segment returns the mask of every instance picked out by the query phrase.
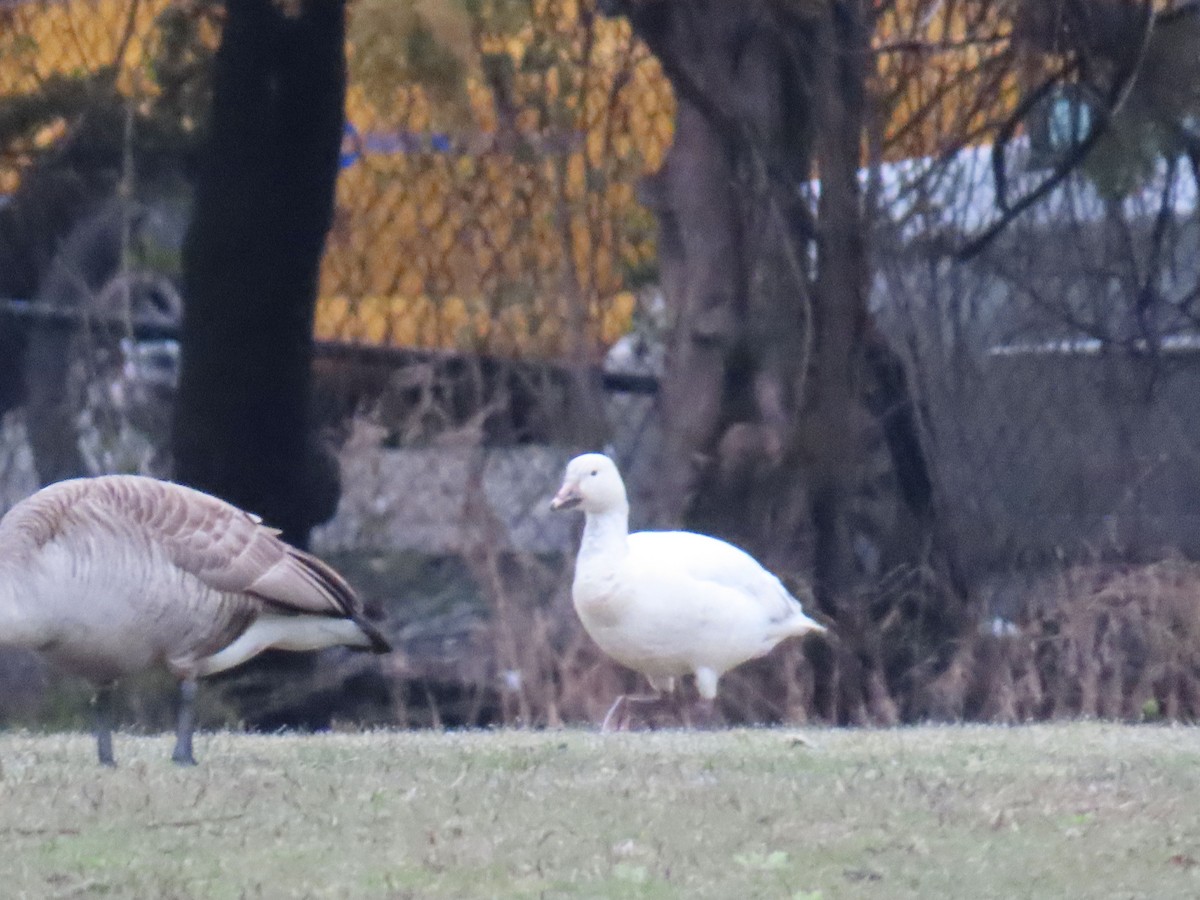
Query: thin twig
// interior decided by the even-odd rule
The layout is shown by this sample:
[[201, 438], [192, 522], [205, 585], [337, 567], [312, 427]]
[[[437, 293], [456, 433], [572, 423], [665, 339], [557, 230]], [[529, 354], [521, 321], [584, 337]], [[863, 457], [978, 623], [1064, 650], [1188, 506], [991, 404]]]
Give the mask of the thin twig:
[[958, 41], [931, 42], [918, 39], [907, 39], [882, 43], [872, 47], [870, 52], [878, 54], [903, 53], [913, 53], [925, 55], [948, 52], [956, 52], [969, 49], [1001, 45], [1012, 39], [1010, 34], [997, 34], [988, 36]]
[[246, 813], [235, 813], [205, 818], [197, 818], [151, 822], [145, 824], [141, 827], [147, 830], [194, 827], [238, 820], [246, 817]]
[[72, 827], [60, 828], [48, 828], [9, 827], [0, 829], [0, 836], [36, 837], [45, 836], [74, 836], [81, 834], [81, 829]]
[[123, 32], [113, 56], [111, 66], [114, 72], [119, 72], [120, 66], [130, 43], [136, 32], [136, 23], [140, 0], [132, 0]]

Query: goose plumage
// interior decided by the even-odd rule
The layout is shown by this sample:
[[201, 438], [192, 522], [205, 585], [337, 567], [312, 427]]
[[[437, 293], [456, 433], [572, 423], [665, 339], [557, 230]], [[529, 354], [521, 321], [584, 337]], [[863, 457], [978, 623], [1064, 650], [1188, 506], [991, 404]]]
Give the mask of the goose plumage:
[[166, 667], [182, 684], [174, 761], [193, 765], [192, 737], [196, 680], [237, 666], [266, 649], [312, 650], [341, 644], [385, 653], [389, 643], [364, 616], [362, 605], [346, 581], [326, 563], [286, 543], [257, 517], [217, 498], [185, 486], [141, 476], [113, 475], [62, 481], [44, 488], [14, 506], [0, 521], [0, 644], [34, 649], [68, 671], [91, 680], [97, 687], [97, 738], [100, 763], [113, 764], [109, 707], [111, 686], [124, 676], [156, 667]]
[[[689, 531], [649, 531], [628, 533], [629, 508], [625, 488], [615, 462], [605, 455], [592, 453], [576, 457], [568, 464], [562, 485], [551, 503], [552, 509], [581, 508], [586, 518], [572, 585], [573, 604], [586, 631], [603, 651], [618, 662], [645, 675], [656, 692], [673, 692], [677, 677], [694, 675], [699, 695], [709, 704], [716, 698], [719, 678], [729, 669], [770, 652], [781, 640], [825, 628], [805, 614], [799, 601], [748, 553], [722, 540]], [[604, 720], [606, 729], [626, 699], [620, 696]]]

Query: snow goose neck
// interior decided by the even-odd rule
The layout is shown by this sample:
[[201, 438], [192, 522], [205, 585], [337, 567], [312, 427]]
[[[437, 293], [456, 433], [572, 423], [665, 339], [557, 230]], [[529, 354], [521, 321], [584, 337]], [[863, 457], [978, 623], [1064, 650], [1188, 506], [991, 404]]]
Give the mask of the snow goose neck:
[[[588, 453], [569, 461], [561, 488], [550, 503], [553, 510], [578, 508], [587, 516], [572, 585], [573, 604], [586, 631], [604, 652], [620, 663], [645, 675], [656, 692], [673, 692], [676, 678], [694, 674], [699, 694], [711, 707], [721, 675], [740, 664], [766, 654], [785, 638], [826, 629], [805, 614], [800, 604], [779, 580], [745, 552], [728, 543], [706, 535], [681, 531], [628, 532], [629, 507], [623, 482], [614, 462], [604, 454]], [[604, 721], [606, 729], [628, 699], [620, 696]]]

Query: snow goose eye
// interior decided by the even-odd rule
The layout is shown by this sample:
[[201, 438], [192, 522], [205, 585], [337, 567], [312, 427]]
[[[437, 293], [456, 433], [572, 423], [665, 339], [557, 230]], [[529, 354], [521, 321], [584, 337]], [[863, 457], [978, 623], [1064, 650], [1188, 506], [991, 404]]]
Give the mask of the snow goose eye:
[[600, 473], [598, 469], [592, 469], [590, 473], [591, 476], [596, 476]]

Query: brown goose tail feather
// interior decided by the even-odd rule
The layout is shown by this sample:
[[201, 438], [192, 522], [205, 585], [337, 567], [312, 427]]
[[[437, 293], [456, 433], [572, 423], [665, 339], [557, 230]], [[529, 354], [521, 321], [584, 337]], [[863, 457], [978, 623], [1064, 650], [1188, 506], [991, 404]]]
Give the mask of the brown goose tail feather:
[[369, 651], [375, 653], [387, 653], [393, 649], [390, 643], [373, 623], [367, 620], [358, 597], [345, 579], [330, 566], [311, 554], [289, 546], [289, 553], [316, 587], [329, 596], [341, 613], [355, 623], [370, 641]]

